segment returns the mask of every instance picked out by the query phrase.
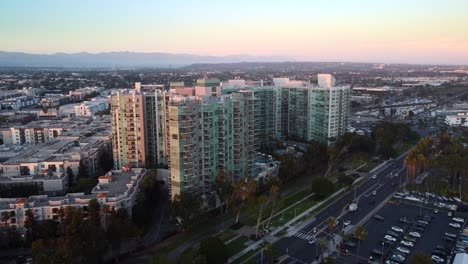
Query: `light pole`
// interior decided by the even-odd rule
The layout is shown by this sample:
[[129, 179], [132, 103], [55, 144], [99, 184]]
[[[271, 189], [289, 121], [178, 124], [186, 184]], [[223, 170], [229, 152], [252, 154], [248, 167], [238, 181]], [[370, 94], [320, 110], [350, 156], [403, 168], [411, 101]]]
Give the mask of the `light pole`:
[[381, 259], [381, 263], [383, 264], [384, 254], [384, 242], [382, 242], [382, 249], [381, 253], [382, 253]]

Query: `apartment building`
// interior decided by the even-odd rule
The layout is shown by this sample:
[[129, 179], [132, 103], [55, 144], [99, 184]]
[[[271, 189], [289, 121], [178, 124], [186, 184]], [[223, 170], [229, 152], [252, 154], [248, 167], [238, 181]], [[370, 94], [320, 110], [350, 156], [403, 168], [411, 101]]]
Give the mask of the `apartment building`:
[[83, 102], [83, 103], [75, 105], [74, 107], [74, 111], [76, 116], [92, 116], [99, 112], [105, 111], [109, 109], [109, 99], [107, 98], [93, 98], [92, 100]]
[[[219, 80], [211, 79], [198, 80], [195, 87], [183, 87], [182, 83], [172, 84], [169, 91], [157, 90], [153, 92], [143, 92], [138, 89], [121, 91], [113, 95], [111, 99], [113, 149], [115, 168], [127, 164], [150, 167], [159, 164], [167, 164], [170, 172], [170, 187], [172, 196], [187, 191], [198, 191], [206, 194], [213, 192], [216, 175], [222, 170], [226, 171], [234, 180], [250, 176], [260, 179], [268, 174], [276, 174], [279, 165], [270, 159], [264, 160], [257, 151], [268, 144], [272, 139], [280, 137], [288, 139], [307, 141], [314, 140], [331, 143], [347, 131], [349, 119], [350, 87], [346, 86], [335, 87], [335, 79], [330, 75], [318, 75], [318, 85], [300, 81], [292, 81], [286, 78], [275, 78], [273, 87], [246, 87], [245, 82], [237, 81], [225, 89], [221, 87]], [[270, 164], [273, 170], [269, 171]]]
[[69, 207], [82, 208], [86, 214], [89, 201], [95, 198], [102, 205], [106, 205], [117, 210], [124, 207], [130, 215], [134, 205], [141, 181], [147, 174], [146, 170], [142, 168], [132, 168], [125, 166], [120, 170], [113, 170], [99, 177], [99, 182], [93, 189], [90, 195], [82, 193], [69, 193], [64, 196], [50, 197], [47, 195], [37, 195], [28, 197], [14, 198], [0, 198], [0, 214], [7, 212], [10, 217], [6, 222], [1, 221], [0, 226], [5, 225], [15, 227], [22, 232], [24, 232], [24, 226], [26, 219], [26, 211], [31, 209], [37, 221], [46, 220], [52, 220], [59, 221], [59, 211]]
[[0, 185], [7, 186], [11, 186], [25, 184], [36, 184], [41, 192], [55, 194], [59, 194], [67, 190], [68, 176], [65, 172], [69, 166], [76, 177], [80, 163], [87, 167], [89, 175], [94, 176], [99, 172], [99, 166], [100, 158], [102, 153], [110, 153], [110, 146], [109, 142], [98, 138], [90, 137], [81, 139], [77, 137], [69, 137], [69, 138], [32, 146], [22, 151], [16, 155], [0, 163]]

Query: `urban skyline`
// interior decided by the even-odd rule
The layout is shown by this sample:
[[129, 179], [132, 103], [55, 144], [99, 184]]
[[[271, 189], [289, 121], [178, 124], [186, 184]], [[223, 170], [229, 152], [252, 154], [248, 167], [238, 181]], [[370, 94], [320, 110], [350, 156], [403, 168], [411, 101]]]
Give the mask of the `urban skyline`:
[[395, 63], [454, 64], [468, 64], [468, 37], [462, 33], [468, 28], [467, 3], [463, 1], [371, 1], [363, 0], [358, 2], [330, 1], [319, 3], [302, 1], [273, 3], [262, 1], [229, 3], [210, 1], [198, 1], [194, 3], [187, 1], [163, 2], [135, 1], [113, 1], [111, 6], [108, 1], [26, 1], [5, 2], [0, 12], [0, 30], [3, 36], [0, 50], [48, 54], [58, 52], [74, 53], [79, 52], [107, 52], [114, 51], [159, 52], [222, 56], [237, 54], [248, 54], [256, 56], [283, 56], [289, 60], [374, 62]]

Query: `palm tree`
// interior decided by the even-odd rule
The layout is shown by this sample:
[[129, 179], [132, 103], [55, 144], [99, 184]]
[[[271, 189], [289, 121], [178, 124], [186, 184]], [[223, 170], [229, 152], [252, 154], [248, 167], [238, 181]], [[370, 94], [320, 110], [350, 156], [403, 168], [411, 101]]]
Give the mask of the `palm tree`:
[[324, 256], [323, 256], [325, 249], [327, 249], [329, 245], [329, 241], [324, 237], [323, 237], [318, 240], [318, 245], [320, 246], [322, 259], [320, 262], [322, 262]]
[[2, 220], [6, 226], [8, 226], [7, 223], [7, 222], [10, 218], [11, 216], [10, 212], [5, 211], [1, 213], [2, 217]]
[[105, 204], [101, 206], [101, 214], [104, 216], [100, 218], [103, 220], [103, 224], [105, 231], [107, 228], [107, 219], [108, 215], [110, 212], [111, 211], [109, 205]]
[[368, 233], [366, 229], [362, 226], [358, 226], [355, 231], [354, 235], [358, 240], [358, 248], [357, 252], [359, 255], [360, 245], [361, 241], [366, 240], [368, 235]]
[[336, 224], [336, 219], [334, 217], [330, 216], [326, 221], [329, 232], [331, 232], [335, 226]]

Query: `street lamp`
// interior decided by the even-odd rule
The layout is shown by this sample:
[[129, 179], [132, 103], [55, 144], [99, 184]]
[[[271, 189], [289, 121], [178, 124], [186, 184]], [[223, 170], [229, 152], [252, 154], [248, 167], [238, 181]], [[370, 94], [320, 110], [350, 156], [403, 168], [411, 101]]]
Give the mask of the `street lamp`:
[[382, 242], [382, 249], [381, 253], [382, 253], [381, 259], [381, 263], [383, 264], [384, 254], [384, 242]]

